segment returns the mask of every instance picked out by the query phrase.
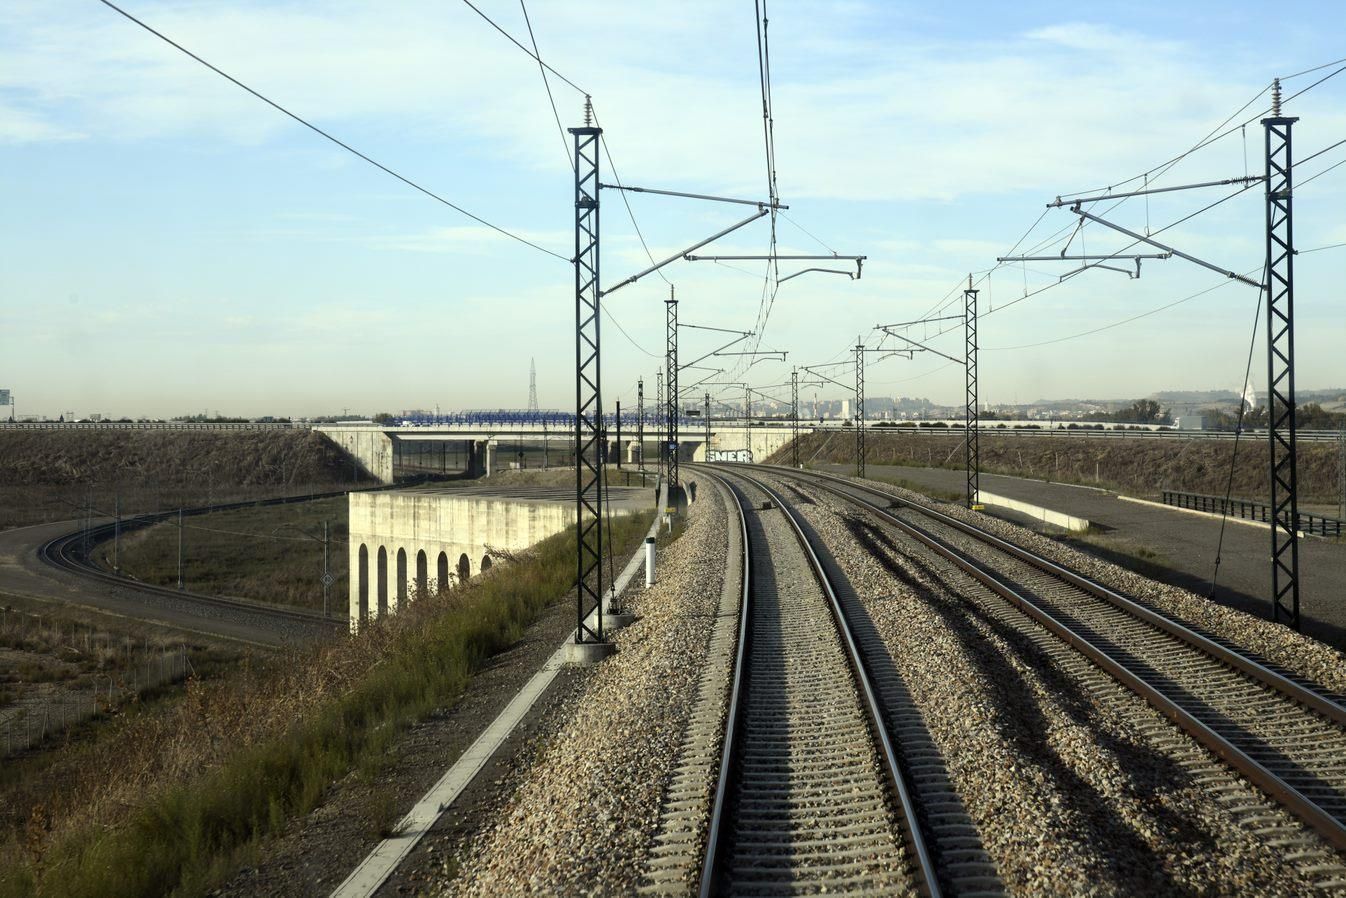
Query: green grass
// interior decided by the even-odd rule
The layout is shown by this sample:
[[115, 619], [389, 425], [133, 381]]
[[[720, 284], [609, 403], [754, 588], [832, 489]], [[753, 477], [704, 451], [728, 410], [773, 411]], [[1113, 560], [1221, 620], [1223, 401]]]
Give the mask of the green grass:
[[[102, 896], [201, 895], [217, 884], [268, 835], [277, 832], [290, 819], [316, 807], [329, 785], [355, 769], [367, 776], [381, 768], [401, 730], [429, 712], [455, 700], [485, 661], [517, 640], [544, 608], [572, 589], [575, 544], [573, 531], [550, 538], [518, 561], [439, 596], [421, 600], [356, 639], [346, 640], [325, 654], [311, 653], [308, 664], [326, 667], [342, 661], [341, 652], [359, 656], [362, 640], [385, 640], [348, 687], [296, 713], [275, 715], [293, 722], [231, 754], [211, 769], [186, 779], [165, 775], [119, 822], [88, 823], [62, 830], [58, 826], [40, 851], [10, 851], [0, 857], [22, 857], [22, 862], [0, 866], [0, 896]], [[652, 518], [637, 514], [613, 521], [614, 543], [629, 552], [639, 543]], [[277, 684], [297, 683], [292, 658], [272, 671]], [[249, 696], [249, 702], [268, 701], [286, 709], [301, 696], [273, 695], [268, 699]], [[249, 714], [264, 718], [271, 708], [249, 705]], [[103, 770], [96, 775], [115, 779], [117, 770]], [[382, 830], [387, 819], [371, 821]]]

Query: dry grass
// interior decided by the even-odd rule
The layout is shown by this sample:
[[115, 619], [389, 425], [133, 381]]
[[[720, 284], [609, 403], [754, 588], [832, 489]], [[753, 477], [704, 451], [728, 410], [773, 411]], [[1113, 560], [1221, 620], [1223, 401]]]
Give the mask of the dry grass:
[[6, 485], [0, 500], [0, 529], [79, 517], [90, 503], [97, 513], [111, 514], [118, 499], [124, 514], [143, 513], [180, 507], [333, 490], [356, 482], [350, 463], [342, 451], [320, 434], [303, 430], [284, 431], [199, 432], [112, 430], [50, 431], [0, 430], [0, 482]]
[[[575, 539], [569, 531], [544, 541], [519, 560], [438, 596], [424, 598], [356, 637], [291, 649], [279, 658], [249, 663], [217, 682], [190, 681], [181, 699], [131, 715], [83, 745], [72, 745], [41, 773], [45, 787], [14, 808], [23, 823], [0, 835], [0, 896], [201, 894], [226, 875], [234, 862], [291, 817], [314, 808], [330, 784], [357, 768], [378, 767], [401, 728], [460, 695], [470, 677], [490, 656], [514, 642], [543, 608], [571, 591]], [[648, 514], [614, 520], [616, 543], [632, 550], [650, 523]]]
[[[1051, 481], [1096, 485], [1135, 495], [1152, 496], [1165, 489], [1224, 495], [1230, 471], [1233, 442], [1208, 440], [1096, 438], [1066, 435], [1047, 437], [996, 435], [993, 422], [987, 422], [979, 437], [981, 471], [1039, 478]], [[962, 468], [962, 432], [911, 434], [900, 428], [868, 428], [865, 461], [872, 465], [904, 465]], [[1335, 444], [1299, 444], [1298, 449], [1299, 490], [1306, 501], [1332, 502], [1338, 496], [1339, 454]], [[1266, 494], [1268, 474], [1266, 439], [1251, 437], [1240, 441], [1232, 488], [1233, 496], [1257, 497]], [[801, 437], [801, 458], [816, 462], [855, 463], [855, 438], [851, 430], [825, 434], [809, 434]], [[789, 446], [769, 458], [773, 463], [789, 463]]]
[[72, 620], [67, 616], [33, 613], [0, 605], [0, 650], [6, 650], [6, 663], [0, 665], [0, 711], [8, 702], [22, 698], [35, 684], [60, 683], [71, 689], [87, 688], [100, 679], [128, 671], [148, 657], [158, 654], [168, 645], [164, 640], [126, 629], [113, 629]]
[[[184, 518], [183, 542], [184, 580], [187, 589], [214, 595], [235, 596], [318, 609], [322, 608], [323, 547], [320, 539], [325, 521], [329, 524], [328, 570], [335, 580], [329, 596], [334, 607], [344, 605], [342, 587], [346, 583], [348, 567], [347, 536], [348, 500], [343, 497], [224, 511]], [[171, 520], [128, 533], [121, 541], [117, 564], [123, 574], [150, 584], [176, 586], [179, 531], [176, 520]], [[111, 543], [104, 543], [95, 551], [95, 559], [104, 569], [113, 570]]]

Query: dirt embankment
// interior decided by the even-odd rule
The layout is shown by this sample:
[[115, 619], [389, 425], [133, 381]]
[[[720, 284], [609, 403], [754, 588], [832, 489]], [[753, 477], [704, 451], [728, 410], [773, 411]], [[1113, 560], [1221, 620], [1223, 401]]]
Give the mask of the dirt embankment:
[[118, 500], [123, 514], [136, 513], [285, 494], [339, 489], [354, 482], [351, 463], [341, 450], [318, 433], [300, 430], [215, 432], [108, 430], [64, 431], [0, 431], [0, 528], [83, 516], [86, 505], [92, 505], [94, 515], [112, 514]]
[[[1091, 438], [1080, 436], [1008, 436], [982, 430], [979, 441], [982, 471], [1101, 486], [1132, 494], [1153, 495], [1164, 489], [1223, 495], [1229, 480], [1233, 441], [1166, 439]], [[904, 433], [883, 427], [866, 430], [866, 463], [961, 468], [963, 463], [963, 433]], [[1300, 444], [1298, 448], [1298, 475], [1301, 501], [1333, 502], [1338, 496], [1339, 450], [1335, 444]], [[1231, 493], [1236, 497], [1255, 498], [1267, 494], [1269, 472], [1268, 449], [1264, 436], [1239, 440]], [[855, 438], [852, 430], [802, 436], [801, 459], [840, 463], [855, 462]], [[789, 463], [789, 447], [774, 454], [768, 461]]]

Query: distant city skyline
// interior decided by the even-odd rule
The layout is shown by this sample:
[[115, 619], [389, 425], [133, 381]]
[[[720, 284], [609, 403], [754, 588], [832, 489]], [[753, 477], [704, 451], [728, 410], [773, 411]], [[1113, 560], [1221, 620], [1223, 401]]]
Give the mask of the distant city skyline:
[[[335, 407], [525, 407], [530, 357], [536, 357], [539, 404], [573, 406], [572, 171], [537, 65], [465, 5], [421, 2], [322, 4], [312, 0], [134, 0], [126, 9], [236, 77], [453, 202], [562, 257], [549, 257], [438, 204], [317, 136], [101, 5], [87, 0], [13, 0], [0, 9], [0, 240], [0, 387], [13, 389], [21, 414], [59, 415], [68, 410], [165, 417], [204, 407], [230, 415], [320, 415]], [[1255, 317], [1260, 291], [1178, 259], [1144, 261], [1139, 280], [1114, 271], [1084, 271], [1045, 291], [1071, 268], [1051, 261], [996, 267], [995, 257], [1042, 246], [1041, 253], [1119, 251], [1128, 240], [1093, 224], [1072, 236], [1076, 216], [1044, 205], [1060, 194], [1122, 183], [1179, 156], [1227, 122], [1228, 135], [1141, 183], [1165, 186], [1257, 174], [1262, 160], [1261, 111], [1271, 78], [1283, 76], [1301, 160], [1346, 137], [1346, 77], [1308, 69], [1342, 56], [1336, 3], [1290, 3], [1269, 43], [1262, 2], [930, 4], [839, 2], [771, 4], [774, 130], [780, 198], [791, 207], [777, 222], [779, 252], [867, 254], [861, 280], [811, 272], [766, 291], [760, 262], [675, 262], [662, 272], [677, 287], [683, 321], [746, 330], [765, 322], [760, 344], [790, 354], [745, 372], [759, 386], [788, 380], [790, 366], [845, 361], [857, 337], [877, 346], [876, 324], [923, 318], [978, 272], [981, 309], [981, 392], [993, 402], [1048, 395], [1144, 396], [1175, 383], [1240, 392], [1253, 336], [1252, 386], [1265, 390], [1264, 321]], [[529, 9], [542, 58], [592, 95], [619, 176], [626, 184], [759, 199], [767, 194], [752, 8], [690, 1], [674, 17], [658, 6], [578, 1]], [[1338, 147], [1305, 165], [1296, 194], [1298, 386], [1306, 390], [1346, 382], [1339, 346], [1346, 320], [1338, 283], [1346, 249], [1346, 150]], [[609, 285], [736, 221], [738, 207], [637, 194], [625, 196], [641, 227], [637, 237], [620, 194], [603, 191], [604, 283]], [[662, 356], [666, 283], [655, 274], [604, 299], [604, 398], [633, 404], [638, 376], [650, 396]], [[1257, 275], [1264, 252], [1262, 192], [1252, 188], [1159, 237], [1226, 269]], [[955, 361], [924, 355], [876, 360], [866, 375], [871, 394], [919, 391], [946, 405], [961, 401], [962, 369]], [[1110, 215], [1128, 229], [1158, 231], [1237, 189], [1216, 188], [1129, 201]], [[770, 226], [762, 220], [711, 245], [721, 255], [766, 252]], [[944, 354], [961, 356], [961, 326], [944, 322], [911, 332]], [[561, 126], [580, 123], [583, 96], [552, 77]], [[517, 6], [485, 4], [481, 9], [515, 37], [528, 35]], [[714, 349], [714, 333], [684, 333], [685, 359]], [[725, 359], [726, 379], [744, 380], [740, 359]]]
[[[67, 409], [56, 414], [41, 416], [50, 421], [62, 416], [68, 419], [93, 419], [112, 420], [146, 418], [166, 419], [237, 417], [253, 420], [268, 418], [300, 419], [313, 417], [362, 419], [385, 413], [396, 416], [416, 414], [432, 415], [485, 410], [525, 410], [527, 404], [507, 405], [498, 406], [444, 407], [439, 410], [408, 406], [397, 407], [328, 409], [320, 412], [271, 414], [225, 413], [217, 409], [183, 410], [164, 415], [134, 412]], [[1238, 396], [1237, 391], [1173, 391], [1111, 397], [1040, 397], [1024, 400], [994, 400], [983, 398], [979, 403], [980, 408], [987, 410], [1073, 404], [1125, 405], [1140, 399], [1159, 399], [1163, 407], [1194, 407], [1232, 403]], [[866, 397], [867, 412], [872, 413], [892, 408], [901, 401], [943, 409], [963, 408], [958, 402], [939, 402], [924, 396], [895, 396], [870, 393]], [[810, 407], [816, 402], [847, 409], [854, 398], [839, 391], [828, 393], [801, 390], [800, 401], [802, 407]], [[1325, 395], [1335, 398], [1346, 397], [1346, 387], [1300, 390], [1301, 402], [1321, 402]], [[789, 409], [789, 400], [768, 400], [755, 395], [753, 400], [755, 408]], [[725, 393], [713, 402], [713, 406], [742, 407], [742, 394]], [[1163, 398], [1165, 392], [1184, 394], [1212, 393], [1219, 395]], [[702, 398], [700, 393], [686, 402], [688, 408], [701, 408]], [[541, 404], [542, 411], [570, 411], [564, 407]], [[653, 415], [653, 399], [647, 395], [646, 414]], [[635, 406], [624, 403], [623, 414], [635, 414]], [[23, 412], [19, 419], [31, 419], [39, 416]], [[7, 409], [0, 408], [0, 417], [7, 417]], [[1265, 390], [1258, 393], [1260, 401], [1265, 401]]]

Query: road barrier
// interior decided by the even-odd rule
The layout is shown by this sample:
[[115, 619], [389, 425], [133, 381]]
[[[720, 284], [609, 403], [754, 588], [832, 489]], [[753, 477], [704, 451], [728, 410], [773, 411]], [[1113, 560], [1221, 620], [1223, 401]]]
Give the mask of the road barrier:
[[[1162, 490], [1162, 501], [1165, 505], [1207, 513], [1269, 523], [1272, 518], [1271, 506], [1262, 502], [1170, 490]], [[1341, 537], [1346, 526], [1346, 521], [1308, 513], [1298, 513], [1298, 528], [1299, 532], [1330, 537]]]

